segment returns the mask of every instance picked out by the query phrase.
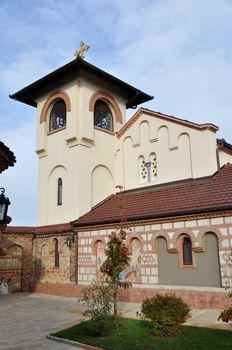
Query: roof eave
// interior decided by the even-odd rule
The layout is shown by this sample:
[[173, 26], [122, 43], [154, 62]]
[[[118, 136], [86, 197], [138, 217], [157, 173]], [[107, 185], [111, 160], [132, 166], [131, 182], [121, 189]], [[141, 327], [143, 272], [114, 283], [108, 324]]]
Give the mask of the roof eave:
[[36, 97], [41, 89], [51, 82], [64, 76], [68, 73], [76, 71], [79, 74], [80, 67], [85, 70], [98, 75], [105, 79], [110, 81], [114, 84], [120, 86], [122, 89], [127, 90], [128, 96], [127, 108], [133, 108], [140, 104], [148, 101], [154, 98], [153, 97], [145, 93], [121, 80], [108, 73], [89, 63], [79, 58], [77, 58], [70, 62], [36, 81], [15, 93], [9, 95], [10, 98], [29, 105], [36, 107], [37, 105], [36, 101]]

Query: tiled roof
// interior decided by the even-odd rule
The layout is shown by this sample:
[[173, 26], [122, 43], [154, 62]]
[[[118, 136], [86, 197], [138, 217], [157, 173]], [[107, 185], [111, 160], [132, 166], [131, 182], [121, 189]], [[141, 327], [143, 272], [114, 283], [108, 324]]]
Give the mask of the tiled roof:
[[6, 228], [6, 232], [9, 233], [29, 234], [38, 234], [43, 233], [41, 234], [48, 233], [59, 233], [68, 232], [72, 230], [70, 223], [63, 223], [61, 224], [51, 225], [34, 227], [20, 226], [9, 226]]
[[172, 216], [211, 212], [214, 211], [228, 210], [232, 209], [232, 164], [227, 164], [221, 168], [221, 170], [210, 177], [178, 182], [179, 183], [170, 183], [162, 185], [158, 185], [135, 190], [125, 191], [122, 196], [122, 200], [120, 200], [120, 194], [116, 194], [77, 220], [73, 222], [75, 226], [82, 226], [98, 224], [118, 222], [122, 217], [129, 221], [160, 218]]

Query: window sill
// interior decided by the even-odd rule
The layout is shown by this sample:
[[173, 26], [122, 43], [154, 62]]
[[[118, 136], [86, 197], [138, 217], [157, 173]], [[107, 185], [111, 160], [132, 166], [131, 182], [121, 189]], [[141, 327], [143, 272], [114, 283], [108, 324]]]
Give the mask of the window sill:
[[58, 128], [52, 131], [49, 131], [47, 134], [48, 136], [56, 133], [65, 129], [66, 129], [66, 126], [60, 128]]
[[100, 127], [94, 126], [94, 129], [101, 131], [102, 131], [108, 134], [113, 135], [116, 133], [111, 131]]
[[192, 264], [193, 265], [181, 265], [178, 267], [183, 268], [188, 268], [186, 269], [191, 268], [196, 268], [196, 266]]

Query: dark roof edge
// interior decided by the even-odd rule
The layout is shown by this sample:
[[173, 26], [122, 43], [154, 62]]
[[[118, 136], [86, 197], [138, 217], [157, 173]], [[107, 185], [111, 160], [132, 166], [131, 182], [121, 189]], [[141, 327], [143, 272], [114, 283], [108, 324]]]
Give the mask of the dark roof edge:
[[[146, 220], [151, 219], [160, 219], [172, 217], [177, 216], [183, 216], [191, 214], [193, 215], [205, 213], [205, 214], [220, 211], [232, 210], [232, 205], [228, 205], [230, 206], [222, 206], [211, 208], [207, 208], [191, 210], [173, 211], [175, 212], [162, 213], [158, 215], [152, 214], [143, 215], [134, 217], [133, 216], [129, 216], [126, 218], [126, 222], [133, 222]], [[83, 223], [73, 222], [73, 224], [76, 228], [81, 227], [92, 226], [108, 224], [114, 224], [119, 223], [121, 222], [121, 218], [117, 218], [113, 219], [108, 219], [84, 222]]]
[[224, 147], [229, 149], [232, 150], [232, 146], [229, 142], [228, 144], [224, 138], [220, 139], [217, 139], [217, 144], [219, 148]]
[[57, 77], [64, 75], [65, 73], [78, 68], [82, 68], [88, 71], [92, 71], [92, 72], [100, 75], [109, 80], [110, 80], [128, 90], [134, 91], [134, 94], [128, 102], [127, 104], [127, 108], [131, 108], [139, 104], [150, 100], [154, 98], [153, 96], [147, 94], [127, 83], [106, 72], [95, 66], [85, 61], [80, 58], [77, 58], [39, 79], [15, 93], [9, 95], [10, 98], [27, 104], [36, 108], [37, 104], [31, 93], [42, 87], [50, 81]]

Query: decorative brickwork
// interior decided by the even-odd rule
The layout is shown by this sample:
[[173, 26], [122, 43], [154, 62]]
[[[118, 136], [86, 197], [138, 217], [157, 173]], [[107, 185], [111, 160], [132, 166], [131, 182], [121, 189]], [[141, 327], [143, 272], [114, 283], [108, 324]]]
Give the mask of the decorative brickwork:
[[[116, 227], [111, 224], [101, 229], [101, 226], [95, 227], [90, 226], [77, 230], [77, 238], [70, 250], [65, 241], [72, 231], [59, 232], [50, 230], [46, 227], [44, 234], [40, 228], [38, 234], [35, 227], [32, 233], [23, 233], [22, 229], [16, 229], [14, 234], [11, 228], [9, 233], [3, 235], [4, 243], [1, 243], [2, 251], [0, 258], [0, 276], [12, 279], [11, 291], [26, 291], [33, 290], [39, 292], [63, 295], [80, 296], [82, 288], [97, 278], [97, 273], [104, 258], [104, 248], [107, 244], [108, 234]], [[141, 302], [146, 296], [150, 296], [159, 291], [171, 291], [182, 297], [193, 307], [206, 307], [223, 308], [228, 302], [225, 290], [221, 288], [207, 287], [203, 284], [197, 289], [193, 286], [186, 287], [183, 280], [179, 279], [182, 285], [159, 285], [161, 271], [158, 258], [159, 251], [157, 241], [161, 237], [165, 238], [167, 254], [177, 258], [177, 267], [181, 268], [180, 257], [182, 251], [180, 242], [185, 235], [191, 239], [193, 255], [203, 256], [206, 251], [206, 242], [205, 237], [210, 233], [217, 238], [219, 262], [222, 288], [227, 280], [229, 270], [228, 257], [232, 249], [232, 215], [218, 216], [205, 216], [204, 218], [200, 217], [176, 221], [147, 221], [131, 224], [128, 230], [126, 244], [128, 245], [131, 256], [131, 266], [125, 273], [132, 282], [133, 286], [131, 290], [119, 292], [121, 300]], [[55, 267], [55, 247], [54, 243], [57, 239], [59, 258], [59, 266]], [[190, 268], [198, 269], [198, 260], [194, 266]]]

